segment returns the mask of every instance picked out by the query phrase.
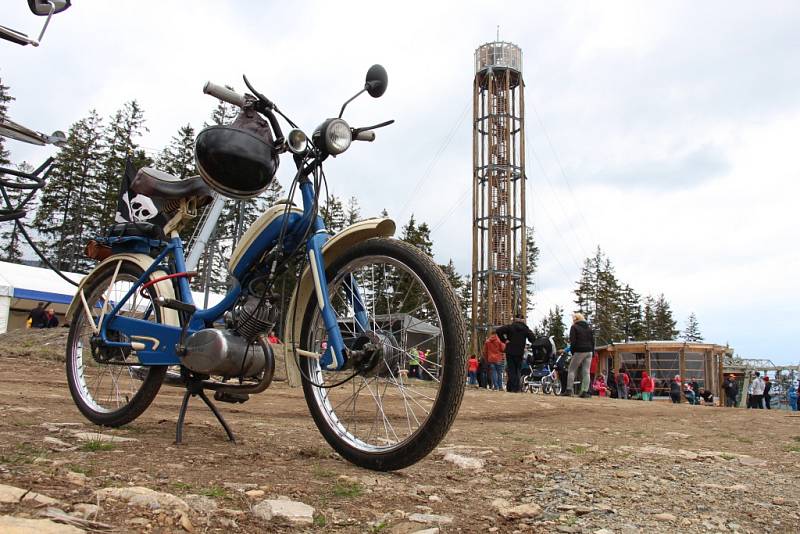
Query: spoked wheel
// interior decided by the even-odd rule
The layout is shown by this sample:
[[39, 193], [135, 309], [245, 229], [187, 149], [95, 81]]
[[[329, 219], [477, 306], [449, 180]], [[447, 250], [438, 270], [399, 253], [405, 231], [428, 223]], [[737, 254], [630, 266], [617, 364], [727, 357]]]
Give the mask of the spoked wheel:
[[552, 384], [549, 380], [545, 381], [543, 378], [542, 385], [542, 393], [546, 395], [551, 393], [552, 391]]
[[555, 395], [561, 395], [563, 388], [560, 378], [556, 377], [558, 378], [553, 379], [552, 383], [551, 384], [551, 393]]
[[[107, 315], [116, 303], [124, 297], [143, 272], [136, 264], [122, 259], [122, 263], [115, 277], [117, 262], [110, 263], [91, 281], [82, 290], [92, 316], [90, 322], [84, 306], [79, 306], [71, 319], [66, 354], [66, 369], [70, 392], [80, 411], [93, 423], [106, 426], [121, 426], [134, 420], [148, 407], [158, 392], [164, 377], [166, 366], [137, 366], [138, 359], [126, 349], [115, 347], [101, 347], [96, 342], [94, 328], [103, 314]], [[143, 298], [138, 292], [127, 301], [120, 315], [157, 321], [161, 319], [160, 309], [154, 305], [156, 297], [155, 290], [151, 287], [146, 290], [151, 299]], [[130, 341], [125, 335], [109, 330], [109, 339], [116, 341]]]
[[[330, 266], [327, 272], [331, 304], [337, 316], [346, 345], [352, 347], [367, 335], [379, 340], [383, 353], [365, 369], [332, 372], [322, 368], [317, 359], [301, 358], [304, 394], [316, 425], [330, 445], [345, 458], [361, 467], [384, 471], [400, 469], [413, 464], [428, 454], [446, 434], [458, 411], [465, 386], [464, 380], [466, 336], [464, 324], [456, 298], [442, 271], [430, 258], [415, 247], [391, 239], [371, 239], [355, 246]], [[304, 315], [301, 337], [305, 349], [321, 353], [326, 333], [316, 301], [312, 299]], [[423, 351], [425, 357], [410, 377], [409, 354], [411, 350]], [[366, 310], [367, 333], [356, 318], [356, 308]], [[358, 286], [359, 301], [350, 288]]]

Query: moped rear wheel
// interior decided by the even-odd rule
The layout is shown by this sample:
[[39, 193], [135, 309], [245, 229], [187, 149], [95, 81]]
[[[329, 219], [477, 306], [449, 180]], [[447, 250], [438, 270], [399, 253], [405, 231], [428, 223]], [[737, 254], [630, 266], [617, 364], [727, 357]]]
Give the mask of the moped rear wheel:
[[[122, 299], [144, 271], [133, 262], [121, 259], [122, 263], [115, 277], [116, 262], [109, 263], [82, 290], [92, 317], [90, 321], [84, 306], [79, 306], [72, 317], [68, 318], [70, 325], [66, 353], [66, 371], [71, 395], [81, 413], [92, 422], [99, 425], [117, 427], [133, 421], [149, 406], [160, 389], [167, 366], [137, 366], [138, 359], [125, 348], [92, 346], [94, 327], [104, 310], [107, 315], [115, 303]], [[150, 298], [145, 298], [137, 291], [127, 302], [119, 314], [159, 322], [161, 318], [161, 311], [155, 303], [156, 293], [151, 286], [144, 291]], [[115, 341], [130, 341], [122, 332], [109, 331], [109, 337]]]
[[[328, 371], [314, 358], [300, 358], [300, 366], [305, 397], [314, 421], [329, 444], [346, 459], [364, 468], [383, 471], [400, 469], [416, 463], [430, 452], [445, 435], [457, 414], [465, 387], [463, 376], [466, 365], [466, 332], [458, 301], [442, 270], [426, 255], [413, 246], [392, 239], [370, 239], [353, 247], [334, 262], [326, 271], [331, 302], [347, 346], [354, 347], [364, 335], [355, 318], [356, 298], [350, 288], [354, 279], [359, 289], [360, 302], [367, 311], [369, 335], [380, 338], [384, 350], [370, 368], [359, 370]], [[326, 334], [316, 299], [312, 299], [305, 311], [300, 339], [305, 350], [321, 353]], [[413, 371], [409, 365], [411, 349], [426, 351], [426, 356]]]

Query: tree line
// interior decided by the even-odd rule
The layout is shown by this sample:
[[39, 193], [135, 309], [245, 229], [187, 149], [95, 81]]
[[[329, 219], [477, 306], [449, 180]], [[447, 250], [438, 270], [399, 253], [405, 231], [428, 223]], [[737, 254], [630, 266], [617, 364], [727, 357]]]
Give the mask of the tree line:
[[[151, 166], [183, 178], [196, 175], [194, 152], [195, 128], [190, 124], [179, 126], [167, 146], [150, 155], [139, 145], [141, 136], [147, 131], [145, 112], [135, 99], [124, 103], [111, 117], [103, 118], [93, 109], [70, 127], [67, 144], [56, 154], [54, 169], [43, 190], [39, 192], [24, 222], [32, 228], [41, 248], [58, 269], [75, 272], [88, 272], [95, 262], [83, 255], [84, 247], [90, 238], [105, 234], [115, 219], [120, 185], [128, 159], [135, 168]], [[575, 290], [574, 311], [582, 312], [594, 326], [598, 344], [624, 340], [672, 340], [679, 334], [669, 303], [663, 294], [643, 297], [628, 284], [618, 280], [610, 260], [599, 247], [594, 256], [585, 259]], [[282, 186], [275, 179], [268, 190], [255, 198], [242, 201], [227, 200], [209, 248], [201, 260], [193, 286], [199, 290], [207, 284], [212, 292], [224, 292], [227, 285], [227, 262], [238, 238], [260, 215], [284, 195]], [[343, 200], [335, 195], [325, 194], [319, 211], [329, 230], [336, 232], [362, 219], [362, 211], [356, 196]], [[412, 214], [401, 230], [400, 238], [433, 257], [433, 241], [429, 225]], [[451, 259], [440, 267], [461, 300], [463, 317], [470, 324], [472, 297], [471, 276], [459, 274]], [[24, 247], [14, 224], [6, 223], [0, 230], [0, 261], [19, 262], [23, 259]], [[558, 346], [565, 346], [565, 308], [557, 306], [548, 311], [534, 330], [540, 335], [554, 336]], [[526, 234], [528, 275], [527, 294], [530, 310], [535, 300], [534, 276], [540, 256], [533, 227], [528, 227]], [[220, 101], [211, 111], [203, 126], [229, 124], [235, 119], [238, 109]], [[692, 313], [681, 336], [688, 341], [703, 341], [696, 316]], [[0, 78], [0, 117], [4, 117], [13, 98]], [[285, 294], [290, 294], [296, 278], [296, 268], [290, 268], [278, 283]], [[9, 153], [0, 136], [0, 165], [10, 166]], [[190, 238], [195, 229], [197, 218], [182, 231], [184, 239]], [[12, 203], [21, 199], [23, 192], [8, 190]], [[23, 161], [17, 168], [30, 171], [32, 167]], [[389, 216], [385, 208], [380, 215]]]

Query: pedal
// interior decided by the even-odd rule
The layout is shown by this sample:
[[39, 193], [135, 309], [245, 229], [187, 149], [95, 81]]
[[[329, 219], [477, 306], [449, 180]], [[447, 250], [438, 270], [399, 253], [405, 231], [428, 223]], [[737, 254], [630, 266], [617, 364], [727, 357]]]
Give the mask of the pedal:
[[196, 310], [196, 306], [175, 299], [160, 297], [157, 300], [158, 304], [163, 307], [173, 309], [179, 311], [185, 312], [189, 314], [194, 314]]
[[214, 394], [214, 399], [220, 402], [233, 403], [243, 403], [249, 400], [249, 394], [235, 393], [220, 391], [216, 391]]

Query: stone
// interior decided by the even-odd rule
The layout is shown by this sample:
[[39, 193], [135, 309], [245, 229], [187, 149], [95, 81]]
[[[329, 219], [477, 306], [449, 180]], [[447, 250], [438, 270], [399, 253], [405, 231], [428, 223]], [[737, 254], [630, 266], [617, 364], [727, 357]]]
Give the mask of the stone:
[[453, 521], [453, 517], [434, 514], [429, 514], [415, 513], [408, 516], [408, 520], [415, 522], [422, 523], [452, 524]]
[[215, 500], [205, 496], [192, 494], [183, 495], [183, 499], [194, 512], [206, 515], [213, 513], [217, 510], [217, 505]]
[[754, 466], [758, 467], [767, 465], [767, 461], [763, 459], [747, 456], [741, 456], [738, 460], [741, 465], [746, 466]]
[[4, 534], [29, 534], [33, 533], [40, 534], [81, 534], [85, 531], [74, 526], [57, 523], [47, 519], [31, 519], [9, 516], [0, 516], [0, 531]]
[[430, 528], [419, 530], [414, 531], [410, 534], [439, 534], [440, 531], [438, 527], [433, 527], [435, 528]]
[[283, 499], [276, 499], [274, 500], [265, 500], [253, 507], [252, 512], [255, 516], [268, 521], [275, 517], [279, 517], [287, 520], [295, 524], [313, 524], [313, 520], [314, 508], [302, 502]]
[[98, 432], [75, 432], [71, 435], [81, 441], [92, 441], [116, 443], [133, 442], [137, 442], [140, 440], [133, 438], [129, 438], [100, 433]]
[[482, 470], [485, 465], [485, 460], [478, 458], [473, 458], [450, 452], [449, 452], [444, 455], [444, 460], [452, 463], [463, 469], [472, 470]]
[[179, 522], [180, 526], [187, 532], [193, 533], [195, 529], [188, 516], [185, 512], [180, 517]]
[[603, 528], [596, 530], [592, 533], [595, 534], [613, 534], [615, 533], [611, 530], [606, 528]]
[[59, 451], [70, 450], [74, 448], [72, 445], [59, 439], [50, 436], [46, 436], [43, 440], [48, 449]]
[[512, 520], [514, 519], [531, 518], [538, 517], [542, 512], [541, 508], [539, 505], [532, 503], [527, 503], [500, 509], [499, 512], [502, 517]]
[[776, 497], [772, 499], [772, 503], [773, 505], [782, 506], [786, 504], [786, 500], [784, 498]]
[[265, 495], [265, 491], [260, 489], [253, 489], [244, 492], [247, 497], [255, 499], [263, 497]]
[[225, 488], [240, 492], [244, 492], [258, 488], [258, 484], [252, 483], [242, 483], [228, 482], [224, 482], [223, 485]]
[[442, 502], [442, 498], [437, 495], [431, 495], [428, 497], [428, 501], [431, 502]]
[[72, 510], [85, 520], [89, 518], [97, 515], [102, 509], [97, 505], [89, 503], [79, 503], [72, 506]]
[[102, 501], [111, 498], [127, 502], [132, 505], [146, 507], [154, 510], [159, 509], [176, 510], [185, 512], [189, 512], [189, 506], [183, 499], [171, 494], [157, 491], [144, 487], [135, 487], [111, 488], [105, 488], [95, 491], [97, 498]]
[[655, 520], [662, 521], [674, 521], [678, 518], [672, 514], [668, 513], [658, 513], [653, 516]]
[[87, 481], [87, 476], [84, 474], [71, 471], [67, 471], [65, 478], [70, 483], [81, 487], [86, 485]]
[[61, 503], [57, 500], [52, 498], [35, 492], [20, 488], [3, 484], [0, 484], [0, 503], [6, 503], [15, 504], [21, 501], [32, 501], [38, 504], [49, 505], [56, 505]]

